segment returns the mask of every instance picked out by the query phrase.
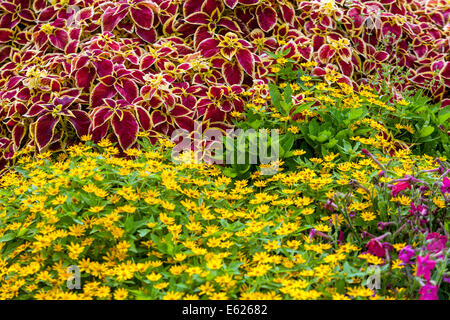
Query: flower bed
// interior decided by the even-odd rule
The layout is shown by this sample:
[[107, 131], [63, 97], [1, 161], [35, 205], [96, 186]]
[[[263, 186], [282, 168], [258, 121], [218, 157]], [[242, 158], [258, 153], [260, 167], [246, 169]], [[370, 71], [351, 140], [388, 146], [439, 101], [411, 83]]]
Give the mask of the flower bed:
[[[20, 155], [15, 171], [2, 177], [0, 195], [1, 228], [0, 233], [0, 298], [5, 299], [111, 299], [359, 299], [437, 299], [438, 288], [442, 298], [448, 298], [448, 209], [449, 179], [441, 177], [447, 169], [439, 159], [400, 152], [393, 157], [360, 153], [351, 161], [344, 161], [334, 155], [312, 159], [298, 155], [301, 165], [293, 172], [264, 176], [257, 171], [247, 180], [233, 180], [223, 175], [217, 166], [190, 163], [175, 165], [170, 158], [170, 142], [142, 151], [135, 149], [128, 150], [129, 159], [114, 157], [119, 150], [105, 139], [97, 146], [90, 142], [71, 147], [68, 156], [62, 154], [54, 160], [45, 153], [34, 160], [25, 154]], [[68, 269], [76, 265], [81, 271], [82, 291], [67, 290]], [[380, 287], [376, 292], [367, 287], [367, 282], [376, 270]]]
[[[448, 89], [450, 85], [449, 37], [450, 7], [448, 1], [394, 0], [375, 1], [169, 0], [5, 0], [0, 2], [0, 299], [449, 299], [450, 167]], [[280, 138], [265, 144], [263, 148], [279, 147], [276, 160], [251, 162], [255, 152], [250, 141], [262, 141], [268, 132]], [[206, 134], [210, 129], [235, 142], [227, 129], [241, 129], [249, 143], [219, 152], [221, 143]], [[194, 138], [176, 159], [174, 141]], [[219, 162], [231, 154], [245, 155], [247, 162]]]

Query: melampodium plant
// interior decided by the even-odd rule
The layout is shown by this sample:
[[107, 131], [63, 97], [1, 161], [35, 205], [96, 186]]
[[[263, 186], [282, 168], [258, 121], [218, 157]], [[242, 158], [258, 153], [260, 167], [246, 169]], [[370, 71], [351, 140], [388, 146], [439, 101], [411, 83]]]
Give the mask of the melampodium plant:
[[[24, 151], [19, 152], [18, 166], [1, 178], [0, 201], [0, 299], [346, 299], [449, 299], [448, 245], [449, 237], [448, 206], [450, 186], [448, 177], [449, 165], [445, 160], [399, 152], [392, 157], [363, 150], [352, 161], [346, 161], [333, 154], [320, 158], [302, 158], [298, 169], [284, 174], [282, 166], [276, 175], [265, 176], [256, 171], [249, 179], [233, 180], [221, 174], [220, 168], [211, 165], [190, 163], [174, 164], [170, 156], [173, 144], [164, 140], [153, 146], [147, 142], [145, 152], [134, 148], [126, 150], [128, 158], [117, 158], [118, 148], [106, 139], [96, 145], [90, 142], [71, 146], [66, 153], [52, 154], [48, 152], [34, 159]], [[71, 290], [66, 283], [70, 276], [67, 268], [80, 270], [81, 290]], [[183, 154], [179, 160], [187, 160], [190, 154]], [[371, 286], [373, 275], [377, 285]]]

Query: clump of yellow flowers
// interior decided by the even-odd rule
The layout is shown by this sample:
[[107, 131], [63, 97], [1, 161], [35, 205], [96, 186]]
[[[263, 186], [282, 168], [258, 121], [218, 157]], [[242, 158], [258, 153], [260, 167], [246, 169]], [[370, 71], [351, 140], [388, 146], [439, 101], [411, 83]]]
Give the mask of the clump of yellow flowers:
[[[382, 260], [364, 253], [367, 249], [354, 239], [357, 234], [332, 242], [335, 232], [343, 230], [347, 222], [341, 212], [327, 210], [327, 201], [334, 195], [350, 190], [349, 184], [341, 181], [358, 181], [362, 188], [355, 189], [347, 210], [355, 211], [354, 228], [361, 230], [375, 230], [380, 213], [374, 204], [377, 193], [369, 178], [380, 171], [373, 161], [362, 156], [350, 163], [333, 156], [309, 161], [295, 171], [267, 176], [256, 173], [248, 180], [233, 180], [223, 175], [219, 167], [198, 163], [173, 163], [170, 158], [171, 143], [157, 144], [150, 150], [128, 150], [129, 158], [116, 158], [118, 151], [112, 142], [105, 140], [96, 145], [90, 141], [70, 147], [66, 154], [56, 156], [49, 153], [34, 158], [23, 152], [17, 158], [16, 167], [0, 178], [0, 299], [321, 299], [403, 299], [407, 282], [398, 282], [400, 287], [376, 292], [364, 286], [369, 266], [376, 265], [388, 269], [395, 264], [390, 273], [399, 278], [404, 272], [397, 262]], [[400, 177], [413, 171], [409, 155], [402, 155], [393, 161], [390, 168]], [[73, 290], [68, 287], [71, 275], [67, 268], [76, 266], [80, 271], [81, 290]], [[437, 168], [428, 156], [422, 156], [415, 159], [425, 169]], [[434, 203], [442, 203], [443, 198], [436, 194]], [[300, 149], [295, 156], [305, 157]]]

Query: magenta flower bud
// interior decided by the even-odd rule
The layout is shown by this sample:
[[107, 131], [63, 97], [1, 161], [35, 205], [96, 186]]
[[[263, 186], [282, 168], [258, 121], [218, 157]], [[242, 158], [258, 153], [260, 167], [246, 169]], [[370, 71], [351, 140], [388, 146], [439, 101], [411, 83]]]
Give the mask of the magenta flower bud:
[[447, 283], [450, 283], [450, 275], [444, 275], [443, 277], [443, 281]]
[[419, 256], [417, 258], [417, 273], [416, 273], [418, 277], [422, 276], [428, 281], [429, 281], [431, 276], [431, 272], [434, 268], [436, 264], [436, 262], [432, 260], [429, 259], [429, 255], [428, 253], [425, 257]]
[[450, 193], [450, 179], [446, 177], [444, 177], [443, 182], [441, 187], [441, 191], [443, 194]]
[[440, 235], [439, 233], [435, 232], [427, 235], [426, 240], [429, 240], [426, 242], [430, 242], [427, 245], [427, 250], [433, 253], [438, 253], [445, 249], [448, 238], [444, 235]]
[[385, 250], [383, 246], [379, 240], [375, 238], [370, 240], [369, 241], [366, 246], [371, 254], [377, 256], [381, 258], [384, 258], [385, 256]]
[[436, 285], [427, 284], [423, 286], [422, 286], [420, 290], [419, 291], [420, 296], [420, 300], [439, 300], [438, 295], [438, 286]]
[[410, 259], [414, 256], [415, 256], [415, 251], [409, 246], [410, 245], [406, 246], [400, 250], [398, 257], [403, 263], [403, 264], [407, 264], [410, 263]]
[[409, 181], [401, 181], [392, 187], [391, 192], [392, 190], [392, 196], [395, 197], [396, 197], [398, 193], [399, 193], [403, 190], [407, 189], [411, 189], [411, 186]]
[[309, 238], [312, 239], [314, 238], [316, 233], [316, 229], [313, 228], [310, 232], [309, 234]]

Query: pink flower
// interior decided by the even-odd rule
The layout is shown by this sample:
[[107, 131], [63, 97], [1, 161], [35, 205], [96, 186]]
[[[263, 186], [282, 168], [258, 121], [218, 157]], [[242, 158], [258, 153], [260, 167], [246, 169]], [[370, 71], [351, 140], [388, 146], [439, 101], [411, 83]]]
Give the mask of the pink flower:
[[395, 197], [396, 197], [398, 193], [405, 189], [411, 189], [411, 185], [410, 185], [409, 181], [401, 181], [392, 187], [392, 196]]
[[427, 249], [432, 252], [434, 253], [438, 253], [445, 249], [447, 241], [447, 237], [438, 233], [434, 232], [427, 235], [426, 240], [431, 240], [427, 245]]
[[443, 182], [441, 188], [441, 190], [443, 194], [450, 193], [450, 179], [446, 177], [444, 177]]
[[366, 246], [371, 254], [377, 256], [381, 258], [384, 258], [385, 256], [385, 250], [383, 246], [380, 241], [376, 238], [374, 238], [369, 241]]
[[429, 259], [429, 255], [428, 253], [425, 257], [419, 256], [417, 258], [417, 276], [420, 277], [421, 275], [428, 281], [430, 280], [431, 272], [434, 268], [436, 264], [436, 262], [432, 260]]
[[410, 259], [415, 255], [415, 251], [409, 246], [410, 245], [406, 246], [400, 250], [398, 257], [403, 263], [404, 264], [410, 263]]
[[420, 296], [420, 300], [439, 300], [437, 292], [438, 292], [438, 286], [433, 285], [429, 284], [425, 284], [427, 285], [422, 286], [420, 290], [419, 291]]

